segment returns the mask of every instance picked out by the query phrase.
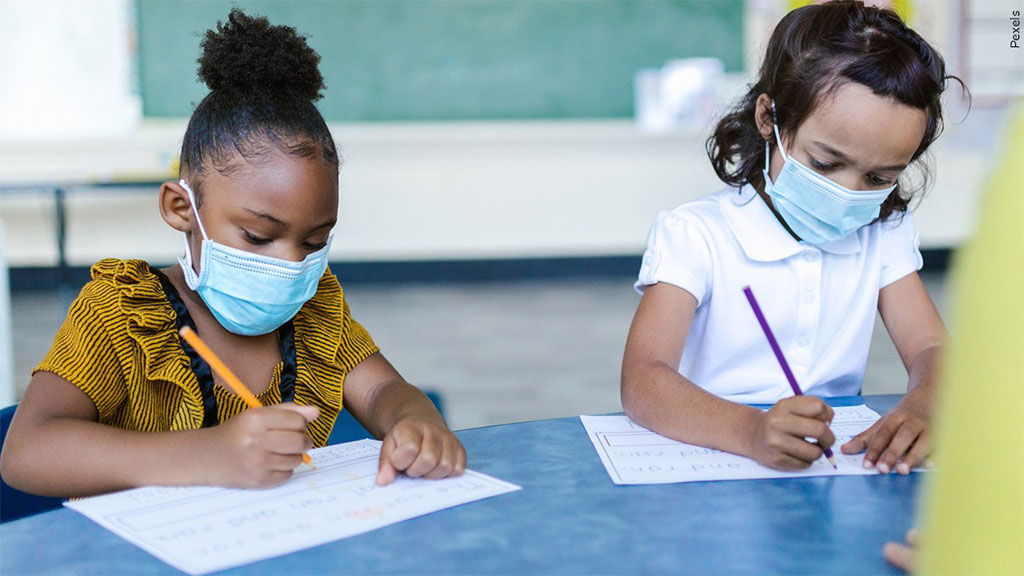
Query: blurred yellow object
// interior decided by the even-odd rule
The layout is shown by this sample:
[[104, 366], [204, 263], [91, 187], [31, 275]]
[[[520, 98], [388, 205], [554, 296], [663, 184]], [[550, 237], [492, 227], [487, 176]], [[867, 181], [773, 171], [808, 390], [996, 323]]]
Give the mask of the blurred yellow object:
[[977, 235], [958, 256], [954, 272], [953, 336], [938, 405], [935, 446], [938, 468], [927, 491], [918, 571], [922, 574], [1024, 574], [1024, 221], [1024, 173], [1019, 168], [1024, 155], [1024, 101], [1020, 101], [984, 199]]
[[[897, 13], [904, 22], [910, 24], [913, 11], [913, 4], [911, 0], [864, 0], [865, 4], [891, 9]], [[788, 6], [789, 11], [806, 5], [822, 3], [822, 0], [789, 0]]]

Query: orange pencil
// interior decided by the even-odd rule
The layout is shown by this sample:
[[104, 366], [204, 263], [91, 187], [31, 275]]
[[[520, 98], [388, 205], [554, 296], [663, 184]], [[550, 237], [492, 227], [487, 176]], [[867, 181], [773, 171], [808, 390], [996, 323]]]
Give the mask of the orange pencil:
[[[179, 331], [181, 335], [188, 343], [210, 366], [213, 371], [220, 376], [231, 389], [251, 408], [257, 408], [262, 406], [260, 402], [233, 372], [223, 362], [198, 336], [190, 327], [184, 326]], [[302, 462], [310, 466], [312, 460], [307, 453], [302, 453]]]

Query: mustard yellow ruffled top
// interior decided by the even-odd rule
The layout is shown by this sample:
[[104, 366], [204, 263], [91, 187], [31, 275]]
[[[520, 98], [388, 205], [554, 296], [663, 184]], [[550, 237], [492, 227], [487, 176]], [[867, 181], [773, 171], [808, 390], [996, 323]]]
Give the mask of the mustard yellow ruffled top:
[[[48, 354], [34, 371], [51, 371], [77, 386], [96, 404], [100, 422], [128, 430], [157, 431], [196, 429], [211, 421], [210, 397], [205, 400], [198, 376], [177, 332], [178, 317], [159, 276], [145, 261], [105, 259], [92, 266], [92, 279], [73, 302]], [[289, 393], [297, 404], [318, 406], [321, 414], [307, 429], [316, 447], [326, 445], [335, 420], [342, 407], [343, 382], [349, 371], [378, 350], [368, 332], [351, 317], [341, 286], [329, 269], [321, 279], [314, 297], [304, 304], [292, 321], [295, 365], [289, 367], [295, 379]], [[247, 408], [241, 399], [219, 386], [212, 386], [216, 421], [222, 422]], [[284, 361], [275, 368], [269, 386], [257, 397], [265, 406], [281, 402], [281, 382]]]

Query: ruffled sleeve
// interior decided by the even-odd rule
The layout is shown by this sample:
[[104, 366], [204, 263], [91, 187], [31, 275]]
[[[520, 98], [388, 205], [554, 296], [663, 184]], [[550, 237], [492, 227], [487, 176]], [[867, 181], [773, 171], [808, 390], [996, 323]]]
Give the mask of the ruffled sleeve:
[[295, 403], [319, 406], [322, 415], [310, 425], [309, 431], [315, 442], [322, 437], [325, 442], [336, 417], [342, 406], [343, 382], [348, 373], [364, 360], [379, 350], [368, 332], [352, 317], [341, 287], [336, 277], [328, 270], [321, 279], [317, 292], [312, 299], [305, 304], [294, 319], [296, 352], [298, 364]]
[[96, 407], [101, 422], [108, 422], [127, 398], [127, 381], [112, 342], [112, 322], [116, 322], [117, 312], [116, 292], [105, 285], [91, 282], [86, 285], [70, 307], [66, 318], [56, 335], [51, 349], [33, 372], [46, 371], [51, 372], [72, 383], [88, 396]]
[[144, 261], [107, 259], [94, 264], [91, 278], [72, 305], [49, 353], [35, 369], [53, 372], [79, 387], [96, 404], [100, 421], [128, 429], [145, 430], [192, 429], [202, 423], [202, 401], [187, 359], [178, 341], [175, 314], [167, 300], [158, 278]]

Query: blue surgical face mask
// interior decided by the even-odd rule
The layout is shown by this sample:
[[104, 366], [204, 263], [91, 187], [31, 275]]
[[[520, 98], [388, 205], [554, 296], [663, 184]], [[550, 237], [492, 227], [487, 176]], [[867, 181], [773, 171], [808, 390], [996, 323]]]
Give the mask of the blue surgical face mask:
[[326, 246], [307, 256], [301, 263], [273, 258], [236, 249], [217, 243], [208, 237], [199, 217], [195, 195], [183, 179], [180, 184], [187, 191], [203, 237], [199, 275], [195, 273], [189, 242], [185, 240], [185, 256], [178, 259], [188, 286], [197, 292], [216, 319], [227, 331], [240, 335], [251, 336], [270, 333], [295, 316], [304, 303], [314, 295], [328, 264], [328, 253], [333, 237], [329, 235]]
[[776, 140], [784, 160], [784, 164], [775, 183], [769, 177], [770, 149], [766, 141], [764, 177], [766, 194], [771, 198], [773, 205], [789, 227], [799, 238], [811, 244], [818, 245], [842, 238], [877, 218], [880, 212], [880, 206], [895, 188], [895, 184], [885, 189], [857, 191], [845, 188], [785, 154], [777, 124], [773, 123]]

